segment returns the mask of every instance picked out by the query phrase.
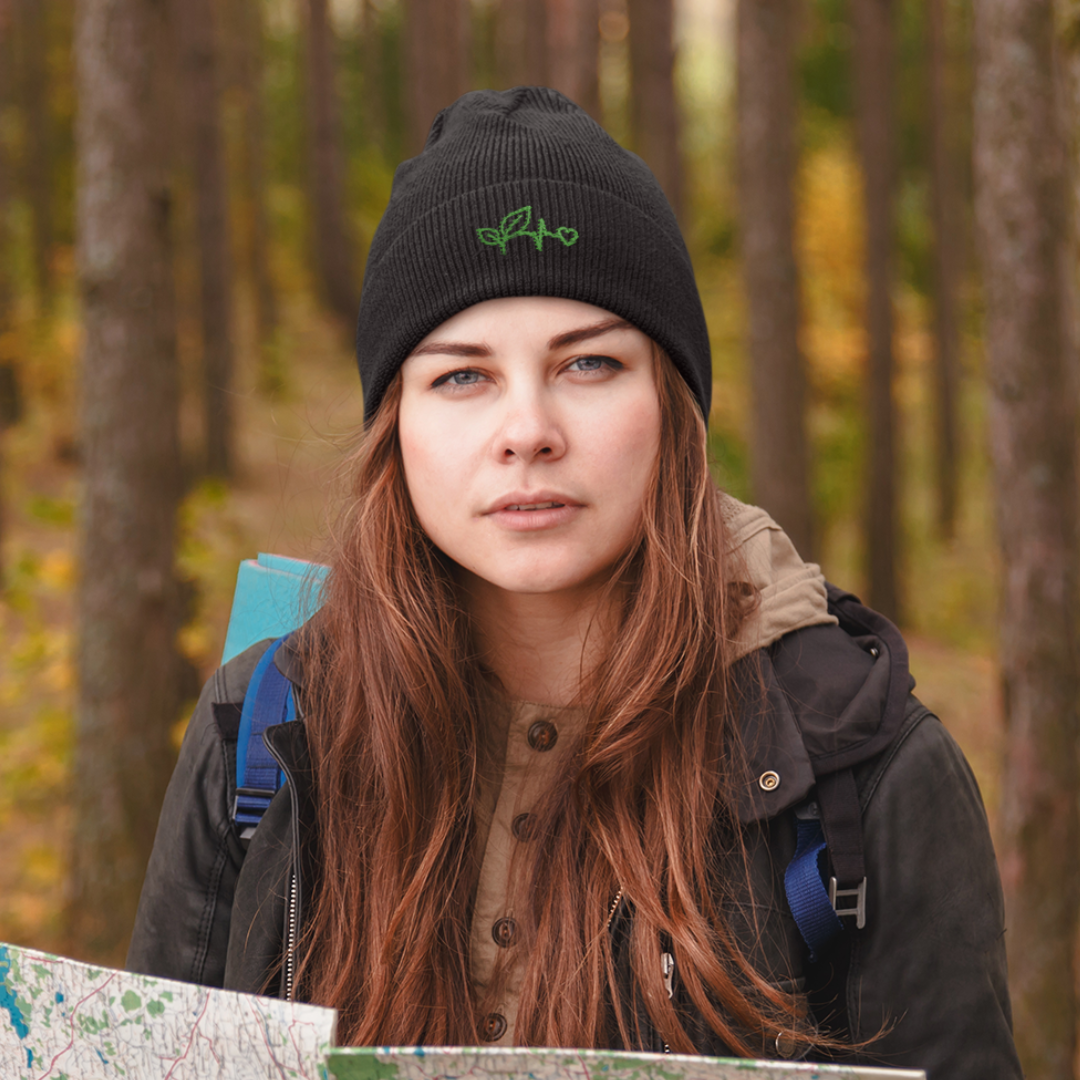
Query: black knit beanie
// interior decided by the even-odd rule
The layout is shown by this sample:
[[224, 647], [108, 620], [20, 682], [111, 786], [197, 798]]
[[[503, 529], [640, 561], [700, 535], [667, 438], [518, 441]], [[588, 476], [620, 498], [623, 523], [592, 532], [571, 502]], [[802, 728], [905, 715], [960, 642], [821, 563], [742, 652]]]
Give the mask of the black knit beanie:
[[501, 92], [487, 90], [468, 93], [437, 115], [422, 153], [397, 168], [389, 204], [373, 238], [363, 284], [357, 330], [357, 354], [365, 397], [365, 420], [370, 421], [399, 367], [422, 339], [451, 316], [483, 300], [513, 296], [548, 296], [574, 299], [604, 308], [632, 323], [665, 350], [691, 388], [707, 419], [712, 394], [709, 336], [689, 256], [672, 211], [655, 177], [639, 157], [621, 148], [584, 111], [554, 89], [523, 87]]

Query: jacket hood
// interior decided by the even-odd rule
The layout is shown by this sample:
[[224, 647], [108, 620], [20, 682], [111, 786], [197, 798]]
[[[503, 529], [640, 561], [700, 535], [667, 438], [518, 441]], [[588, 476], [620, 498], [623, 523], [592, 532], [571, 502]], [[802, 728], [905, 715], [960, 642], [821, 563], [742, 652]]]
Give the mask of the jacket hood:
[[837, 617], [829, 611], [825, 579], [818, 565], [804, 562], [789, 538], [766, 511], [723, 495], [722, 507], [728, 538], [728, 561], [733, 564], [737, 577], [751, 584], [759, 603], [741, 629], [736, 642], [736, 658], [772, 644], [786, 634], [814, 625], [837, 625]]
[[914, 681], [909, 674], [907, 647], [895, 626], [885, 617], [861, 604], [854, 595], [827, 585], [827, 606], [836, 623], [810, 626], [789, 633], [739, 662], [736, 677], [742, 736], [750, 777], [738, 810], [743, 822], [768, 819], [807, 799], [819, 779], [856, 766], [876, 756], [891, 743], [903, 722]]

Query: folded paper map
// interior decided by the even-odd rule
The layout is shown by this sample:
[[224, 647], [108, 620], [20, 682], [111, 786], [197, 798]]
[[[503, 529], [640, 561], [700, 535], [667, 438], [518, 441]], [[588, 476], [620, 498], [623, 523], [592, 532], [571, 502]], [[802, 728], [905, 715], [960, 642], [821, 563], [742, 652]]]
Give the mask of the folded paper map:
[[0, 944], [0, 1077], [4, 1080], [351, 1080], [750, 1080], [830, 1080], [926, 1080], [923, 1072], [586, 1050], [477, 1048], [333, 1048], [337, 1015], [335, 1010], [148, 977], [90, 965], [16, 946]]
[[712, 1058], [696, 1056], [624, 1053], [598, 1050], [471, 1048], [381, 1048], [340, 1048], [329, 1052], [328, 1071], [332, 1080], [818, 1080], [925, 1080], [925, 1072], [919, 1071]]
[[323, 1080], [325, 1055], [334, 1040], [337, 1011], [101, 968], [23, 948], [0, 944], [0, 1076], [5, 1080], [197, 1080]]

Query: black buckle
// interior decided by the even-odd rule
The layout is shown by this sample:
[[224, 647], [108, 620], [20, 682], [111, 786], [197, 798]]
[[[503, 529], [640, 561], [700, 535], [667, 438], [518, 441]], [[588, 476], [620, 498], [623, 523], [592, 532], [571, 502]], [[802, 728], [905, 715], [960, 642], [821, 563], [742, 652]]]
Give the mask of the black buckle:
[[[829, 900], [837, 916], [841, 918], [854, 916], [856, 920], [856, 927], [861, 930], [865, 925], [866, 915], [865, 903], [866, 899], [866, 877], [855, 888], [847, 889], [839, 889], [836, 877], [831, 877], [829, 887]], [[839, 906], [838, 901], [854, 897], [855, 901], [853, 906]]]

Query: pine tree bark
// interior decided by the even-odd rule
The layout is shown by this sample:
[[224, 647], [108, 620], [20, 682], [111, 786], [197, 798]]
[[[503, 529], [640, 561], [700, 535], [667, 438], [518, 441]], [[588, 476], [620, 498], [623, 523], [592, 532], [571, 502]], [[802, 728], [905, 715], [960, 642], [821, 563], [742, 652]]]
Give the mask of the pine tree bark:
[[327, 0], [303, 0], [306, 19], [306, 93], [310, 215], [315, 268], [322, 295], [327, 307], [349, 326], [355, 320], [359, 293], [354, 265], [353, 236], [346, 211], [345, 190], [346, 168], [341, 134], [340, 111], [335, 74], [334, 38], [328, 17]]
[[855, 42], [858, 142], [863, 175], [866, 230], [867, 330], [869, 354], [867, 428], [869, 445], [866, 510], [867, 579], [870, 604], [895, 621], [901, 617], [898, 577], [896, 413], [892, 387], [894, 375], [892, 292], [896, 125], [894, 95], [894, 0], [852, 0]]
[[547, 85], [549, 80], [548, 59], [548, 19], [547, 0], [498, 0], [498, 18], [496, 32], [496, 47], [500, 85], [507, 88], [523, 85]]
[[813, 558], [813, 536], [805, 414], [805, 369], [799, 343], [800, 312], [798, 275], [794, 252], [795, 98], [795, 50], [799, 13], [797, 0], [740, 0], [737, 13], [737, 115], [742, 268], [747, 299], [752, 398], [751, 481], [755, 500], [785, 529], [803, 558]]
[[261, 0], [240, 0], [242, 20], [241, 59], [241, 81], [243, 100], [243, 173], [247, 208], [247, 260], [249, 277], [254, 289], [259, 343], [262, 355], [263, 382], [271, 386], [278, 382], [276, 347], [279, 321], [277, 295], [270, 268], [269, 235], [267, 212], [264, 90], [264, 31]]
[[[469, 9], [468, 0], [405, 0], [405, 44], [406, 76], [409, 93], [409, 110], [411, 153], [420, 153], [436, 114], [466, 91], [468, 85]], [[541, 35], [539, 45], [542, 52], [544, 39]]]
[[600, 123], [601, 115], [599, 88], [599, 5], [597, 0], [548, 0], [547, 17], [548, 84], [563, 93]]
[[[10, 212], [13, 192], [11, 183], [13, 156], [3, 132], [0, 132], [0, 342], [13, 327], [14, 290], [11, 269], [9, 264], [13, 238], [10, 226]], [[14, 68], [13, 17], [12, 0], [0, 0], [0, 115], [4, 115], [14, 100], [12, 76]], [[10, 357], [0, 352], [0, 585], [3, 584], [6, 567], [3, 551], [7, 530], [6, 465], [7, 453], [3, 404], [3, 381], [15, 385], [14, 368]]]
[[77, 741], [73, 774], [73, 846], [68, 921], [73, 950], [104, 961], [122, 960], [171, 762], [169, 730], [177, 718], [176, 589], [173, 572], [175, 521], [179, 491], [178, 390], [170, 242], [170, 194], [164, 167], [168, 134], [160, 83], [166, 52], [166, 7], [156, 0], [78, 0], [76, 7], [77, 167], [77, 253], [83, 327], [81, 429], [84, 470], [80, 539]]
[[1080, 821], [1078, 817], [1078, 661], [1077, 392], [1076, 347], [1071, 324], [1075, 288], [1068, 206], [1066, 145], [1058, 112], [1053, 0], [981, 0], [975, 7], [975, 117], [976, 216], [983, 268], [990, 433], [1002, 567], [1001, 660], [1007, 731], [1000, 817], [1015, 1035], [1029, 1080], [1072, 1080], [1076, 1055], [1076, 965], [1080, 881]]
[[934, 238], [934, 272], [933, 295], [934, 327], [935, 442], [938, 531], [949, 540], [956, 534], [959, 442], [958, 398], [960, 378], [957, 297], [960, 268], [962, 211], [958, 204], [953, 127], [956, 112], [951, 87], [945, 0], [928, 0], [926, 12], [927, 32], [927, 59], [930, 77], [929, 115], [931, 203]]
[[55, 237], [53, 206], [52, 128], [50, 105], [51, 90], [48, 62], [48, 0], [17, 0], [21, 59], [21, 104], [26, 120], [25, 155], [23, 165], [23, 188], [31, 214], [32, 264], [39, 310], [46, 314], [53, 305], [55, 286], [52, 259]]
[[631, 99], [631, 120], [635, 149], [652, 169], [678, 217], [683, 218], [684, 181], [680, 147], [681, 127], [674, 78], [675, 50], [673, 34], [674, 0], [628, 0], [627, 7], [630, 23]]
[[384, 95], [385, 69], [383, 51], [383, 35], [378, 7], [370, 0], [363, 0], [363, 12], [361, 46], [362, 77], [364, 93], [364, 117], [367, 140], [386, 153], [387, 117]]
[[196, 229], [199, 270], [205, 453], [204, 467], [209, 475], [229, 477], [233, 469], [233, 415], [232, 265], [229, 220], [228, 189], [220, 116], [219, 62], [212, 0], [175, 0], [174, 11], [180, 38], [180, 83], [184, 90], [186, 121], [196, 207]]

